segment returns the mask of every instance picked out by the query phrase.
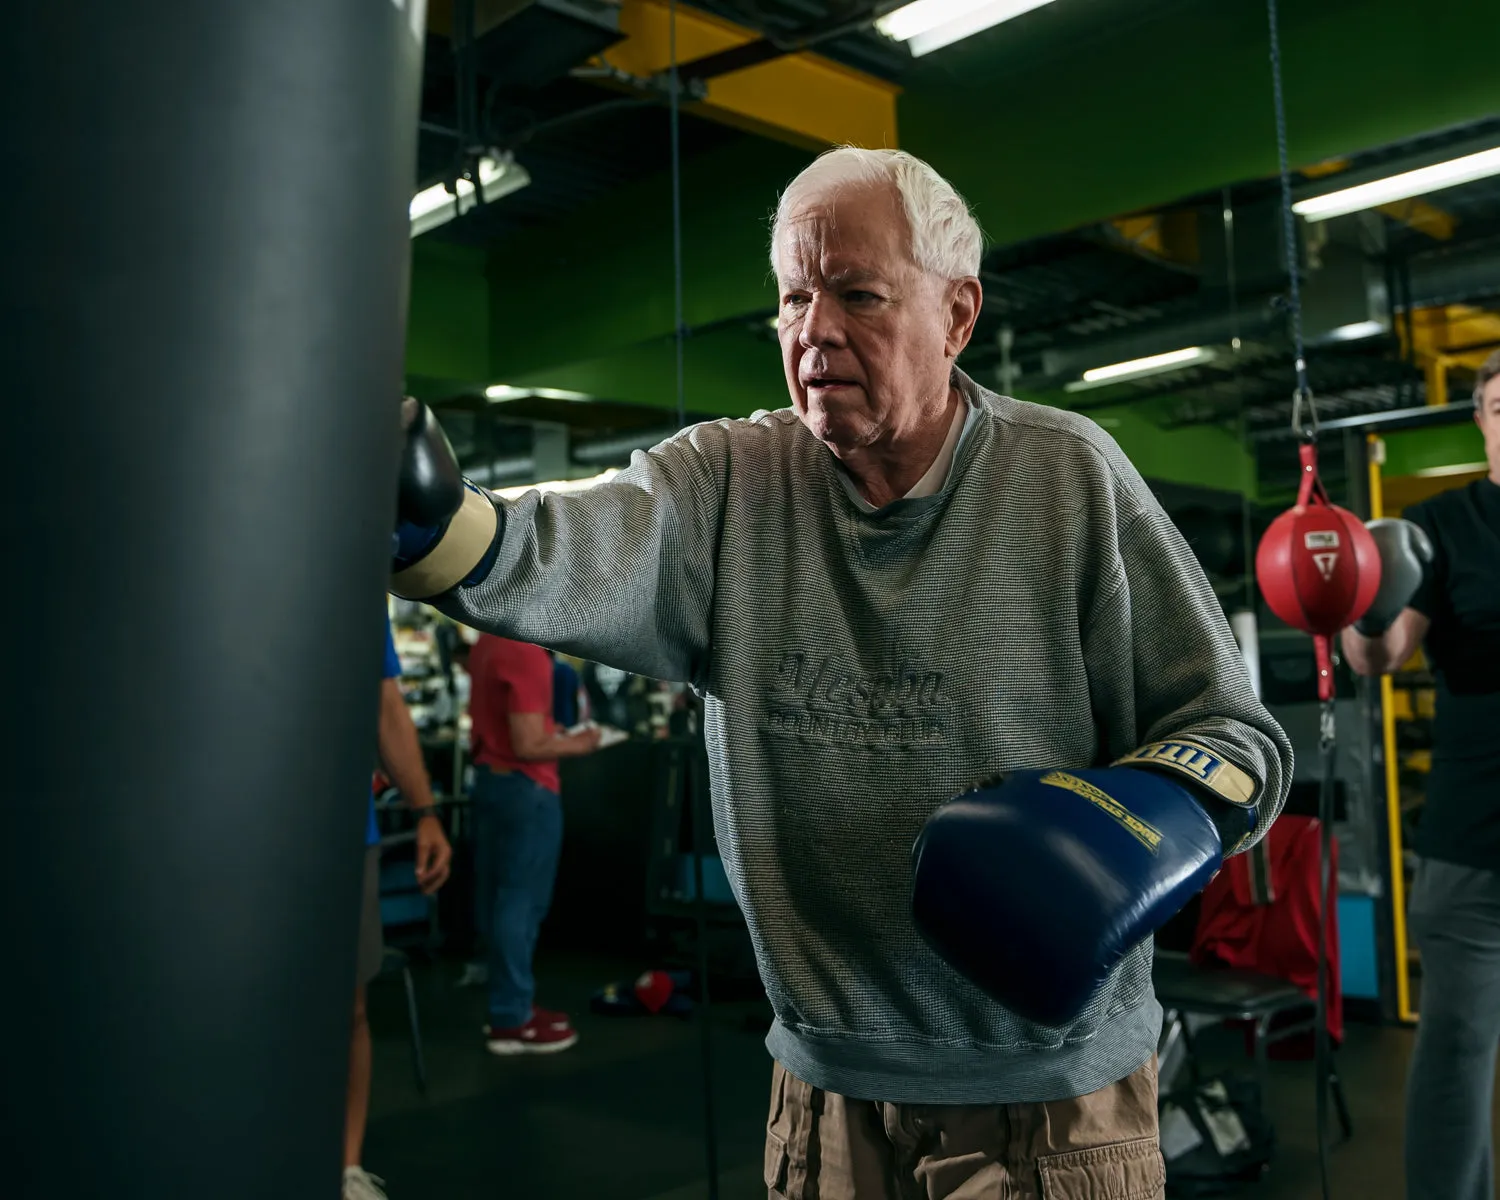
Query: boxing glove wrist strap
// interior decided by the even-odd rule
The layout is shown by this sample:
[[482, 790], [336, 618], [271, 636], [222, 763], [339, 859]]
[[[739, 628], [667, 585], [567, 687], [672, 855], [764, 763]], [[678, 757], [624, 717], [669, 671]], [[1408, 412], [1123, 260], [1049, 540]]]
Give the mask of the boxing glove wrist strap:
[[491, 548], [499, 528], [499, 516], [494, 502], [484, 493], [466, 486], [462, 503], [434, 545], [422, 558], [392, 575], [389, 591], [403, 599], [426, 600], [445, 593], [463, 582]]
[[1247, 772], [1197, 742], [1181, 739], [1148, 743], [1121, 758], [1111, 765], [1161, 770], [1191, 784], [1202, 799], [1203, 807], [1220, 832], [1226, 855], [1235, 852], [1254, 830], [1256, 782]]

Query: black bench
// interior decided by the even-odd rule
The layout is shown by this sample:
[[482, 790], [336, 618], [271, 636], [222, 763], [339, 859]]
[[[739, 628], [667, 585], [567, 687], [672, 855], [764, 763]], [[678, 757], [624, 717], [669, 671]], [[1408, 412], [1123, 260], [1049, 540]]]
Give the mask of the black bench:
[[[1157, 950], [1153, 970], [1153, 982], [1158, 1000], [1165, 1011], [1158, 1057], [1163, 1062], [1179, 1041], [1184, 1048], [1188, 1068], [1194, 1083], [1201, 1082], [1196, 1049], [1186, 1016], [1190, 1014], [1248, 1022], [1252, 1027], [1257, 1079], [1264, 1097], [1269, 1047], [1274, 1042], [1316, 1030], [1316, 1005], [1293, 984], [1274, 977], [1237, 969], [1196, 966], [1185, 954]], [[1329, 1063], [1329, 1088], [1344, 1140], [1352, 1137], [1352, 1121], [1335, 1063]], [[1272, 1027], [1282, 1017], [1294, 1018]]]

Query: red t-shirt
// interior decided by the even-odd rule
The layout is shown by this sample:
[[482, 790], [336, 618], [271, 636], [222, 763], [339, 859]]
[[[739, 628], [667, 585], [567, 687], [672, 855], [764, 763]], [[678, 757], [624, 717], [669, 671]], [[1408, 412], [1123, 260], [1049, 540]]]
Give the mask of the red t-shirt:
[[471, 649], [469, 663], [470, 679], [471, 750], [474, 763], [502, 772], [518, 771], [553, 793], [561, 793], [557, 760], [522, 761], [513, 754], [508, 717], [513, 713], [541, 714], [547, 733], [553, 732], [553, 660], [542, 647], [484, 634]]

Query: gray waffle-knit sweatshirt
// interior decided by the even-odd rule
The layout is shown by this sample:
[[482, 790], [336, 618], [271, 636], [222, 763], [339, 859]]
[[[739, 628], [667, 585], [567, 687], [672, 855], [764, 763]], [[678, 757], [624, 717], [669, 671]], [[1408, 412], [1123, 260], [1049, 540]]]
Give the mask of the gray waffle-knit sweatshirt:
[[1148, 941], [1128, 954], [1084, 1013], [1067, 1029], [1023, 1022], [957, 975], [923, 941], [910, 918], [911, 848], [924, 821], [945, 799], [998, 770], [1102, 765], [1147, 742], [1188, 734], [1257, 781], [1259, 833], [1275, 818], [1292, 775], [1291, 745], [1254, 696], [1224, 616], [1190, 550], [1116, 444], [1088, 419], [992, 394], [954, 372], [971, 410], [947, 482], [938, 494], [861, 512], [835, 459], [788, 410], [698, 425], [643, 453], [613, 480], [576, 494], [529, 495], [505, 505], [503, 543], [489, 576], [442, 599], [442, 608], [472, 625], [654, 677], [690, 681], [704, 696], [715, 832], [777, 1018], [766, 1044], [792, 1073], [815, 1086], [856, 1097], [896, 1102], [965, 1103], [1038, 1101], [1081, 1095], [1123, 1078], [1152, 1056], [1160, 1027]]

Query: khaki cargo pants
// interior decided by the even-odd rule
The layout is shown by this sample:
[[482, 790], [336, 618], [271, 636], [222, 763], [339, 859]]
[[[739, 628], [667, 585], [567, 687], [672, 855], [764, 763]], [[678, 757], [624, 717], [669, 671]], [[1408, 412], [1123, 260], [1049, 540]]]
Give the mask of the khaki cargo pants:
[[765, 1156], [765, 1181], [771, 1200], [1162, 1200], [1166, 1173], [1158, 1142], [1156, 1064], [1154, 1059], [1121, 1082], [1077, 1099], [1037, 1103], [973, 1106], [914, 1105], [855, 1100], [816, 1089], [775, 1065]]

